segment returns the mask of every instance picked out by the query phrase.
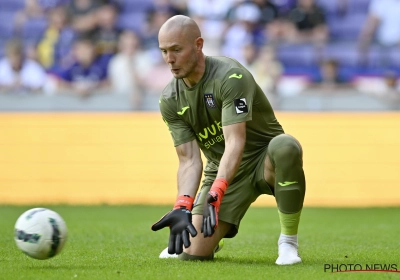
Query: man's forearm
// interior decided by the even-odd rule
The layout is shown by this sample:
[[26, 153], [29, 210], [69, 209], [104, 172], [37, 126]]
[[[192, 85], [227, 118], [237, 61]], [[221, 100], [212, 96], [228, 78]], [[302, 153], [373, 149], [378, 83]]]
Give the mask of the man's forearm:
[[180, 163], [178, 171], [178, 195], [189, 195], [193, 197], [195, 196], [199, 186], [201, 178], [202, 170], [202, 162], [188, 162], [186, 163]]
[[222, 157], [218, 171], [217, 176], [217, 178], [223, 178], [226, 180], [230, 183], [234, 178], [240, 165], [242, 158], [243, 149], [242, 145], [238, 143], [238, 145], [234, 145], [233, 147], [226, 147], [226, 149]]

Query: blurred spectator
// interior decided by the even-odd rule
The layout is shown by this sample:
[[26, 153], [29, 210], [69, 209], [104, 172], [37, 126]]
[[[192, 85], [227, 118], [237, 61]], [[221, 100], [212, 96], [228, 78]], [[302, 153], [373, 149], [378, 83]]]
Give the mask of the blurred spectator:
[[244, 61], [242, 49], [247, 45], [254, 44], [257, 48], [264, 44], [264, 38], [262, 29], [259, 28], [259, 23], [261, 16], [261, 12], [258, 6], [253, 3], [247, 2], [236, 7], [234, 13], [233, 24], [228, 28], [226, 33], [224, 37], [224, 42], [222, 48], [222, 54], [227, 56], [232, 57], [240, 61]]
[[187, 4], [188, 8], [189, 16], [193, 18], [199, 25], [202, 32], [202, 37], [204, 37], [206, 42], [210, 41], [211, 45], [215, 40], [221, 40], [222, 32], [227, 28], [225, 20], [229, 11], [236, 2], [240, 2], [243, 0], [206, 0], [200, 1], [188, 0]]
[[163, 60], [160, 51], [157, 56], [153, 60], [152, 67], [148, 70], [146, 75], [143, 76], [143, 86], [146, 90], [146, 94], [143, 106], [149, 107], [149, 104], [145, 104], [150, 102], [153, 104], [158, 104], [159, 97], [164, 88], [166, 84], [168, 84], [173, 77], [171, 71], [169, 67]]
[[291, 43], [313, 43], [319, 45], [326, 43], [328, 39], [329, 31], [326, 22], [325, 13], [323, 9], [315, 3], [315, 0], [298, 0], [296, 7], [291, 10], [286, 21], [280, 21], [280, 24], [273, 25], [268, 31], [269, 39], [272, 43], [279, 43], [283, 41]]
[[40, 91], [46, 82], [46, 73], [39, 63], [30, 59], [24, 57], [24, 53], [23, 46], [20, 40], [14, 39], [7, 42], [6, 47], [6, 56], [0, 60], [0, 92], [20, 94], [28, 92]]
[[268, 25], [270, 23], [274, 21], [278, 18], [279, 12], [277, 6], [269, 0], [252, 0], [252, 2], [258, 6], [261, 12], [260, 23], [264, 25]]
[[283, 73], [283, 67], [281, 63], [277, 60], [275, 51], [273, 47], [269, 46], [266, 46], [261, 49], [259, 54], [252, 65], [249, 68], [258, 84], [263, 91], [271, 102], [272, 106], [276, 106], [276, 100], [277, 86]]
[[399, 46], [400, 42], [400, 1], [396, 0], [372, 0], [369, 7], [369, 14], [366, 22], [362, 31], [360, 35], [360, 42], [362, 47], [368, 46], [373, 40], [375, 34], [376, 42], [383, 46], [391, 47], [392, 46]]
[[242, 51], [242, 60], [239, 61], [241, 64], [247, 68], [250, 68], [255, 61], [258, 57], [258, 51], [254, 44], [247, 44], [243, 46]]
[[68, 10], [71, 21], [72, 26], [76, 32], [78, 32], [80, 36], [85, 36], [92, 35], [95, 30], [97, 22], [96, 15], [96, 11], [101, 5], [99, 1], [93, 0], [71, 0], [68, 6]]
[[118, 38], [122, 30], [116, 27], [116, 23], [118, 15], [118, 11], [116, 6], [109, 4], [101, 6], [96, 13], [96, 29], [94, 32], [94, 38], [96, 46], [97, 53], [100, 55], [104, 55], [110, 57], [117, 52], [118, 46]]
[[320, 63], [319, 75], [312, 85], [313, 88], [316, 88], [321, 90], [325, 90], [329, 91], [342, 88], [349, 88], [350, 84], [340, 75], [339, 70], [339, 65], [336, 60], [330, 59], [332, 60], [325, 60]]
[[165, 7], [160, 7], [153, 9], [149, 11], [147, 21], [144, 26], [142, 33], [143, 48], [148, 52], [154, 55], [159, 55], [160, 53], [158, 41], [158, 33], [161, 26], [165, 21], [173, 15], [173, 10], [169, 6]]
[[39, 0], [25, 0], [25, 6], [23, 10], [17, 12], [14, 19], [14, 26], [15, 34], [20, 35], [21, 31], [23, 27], [29, 20], [34, 19], [40, 19], [45, 18], [45, 14], [44, 10], [40, 5], [38, 1]]
[[168, 10], [170, 11], [172, 15], [179, 15], [177, 14], [187, 15], [188, 11], [187, 10], [187, 0], [152, 0], [153, 8], [153, 10]]
[[400, 101], [400, 87], [398, 74], [394, 71], [389, 71], [384, 74], [385, 89], [382, 94], [381, 97], [385, 99], [385, 101], [389, 103], [392, 107], [399, 109]]
[[383, 91], [382, 95], [387, 99], [395, 101], [400, 101], [400, 87], [398, 75], [395, 71], [387, 71], [384, 75], [383, 79], [384, 79], [385, 88]]
[[49, 24], [44, 34], [37, 47], [37, 56], [38, 60], [47, 70], [56, 64], [59, 65], [65, 65], [71, 57], [69, 56], [75, 34], [68, 24], [67, 12], [65, 8], [60, 6], [49, 10], [48, 16], [48, 20]]
[[266, 46], [261, 49], [259, 54], [257, 58], [250, 68], [256, 80], [263, 91], [270, 93], [275, 93], [276, 85], [280, 78], [283, 73], [283, 65], [279, 61], [276, 56], [274, 48], [269, 46]]
[[356, 86], [357, 90], [370, 96], [377, 97], [384, 102], [387, 103], [389, 108], [398, 110], [400, 107], [400, 87], [399, 76], [396, 71], [388, 70], [382, 76], [376, 77], [371, 77], [356, 80]]
[[97, 55], [96, 52], [94, 43], [88, 38], [78, 38], [73, 45], [73, 54], [76, 62], [66, 69], [63, 69], [58, 73], [59, 81], [58, 87], [61, 92], [65, 90], [69, 93], [76, 94], [81, 97], [86, 97], [94, 93], [107, 88], [109, 85], [107, 77], [107, 61], [102, 57]]
[[150, 70], [151, 66], [149, 57], [140, 48], [140, 41], [138, 35], [130, 31], [126, 30], [120, 35], [118, 46], [119, 51], [110, 61], [108, 68], [108, 72], [112, 90], [113, 93], [117, 94], [130, 95], [132, 98], [133, 109], [140, 109], [142, 104], [144, 92], [143, 81], [144, 78]]
[[169, 1], [175, 11], [175, 14], [178, 15], [178, 14], [183, 15], [187, 15], [189, 14], [188, 9], [188, 5], [187, 0], [171, 0]]

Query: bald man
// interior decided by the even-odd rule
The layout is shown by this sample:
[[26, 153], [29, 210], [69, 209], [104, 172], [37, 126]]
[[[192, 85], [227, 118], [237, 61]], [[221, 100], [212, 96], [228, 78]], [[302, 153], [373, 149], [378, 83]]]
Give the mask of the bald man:
[[[160, 257], [178, 256], [183, 260], [206, 260], [213, 259], [215, 249], [222, 238], [233, 238], [238, 232], [240, 222], [251, 204], [262, 194], [273, 195], [276, 200], [281, 227], [276, 265], [288, 265], [300, 262], [297, 234], [305, 193], [305, 178], [302, 166], [302, 149], [299, 142], [292, 136], [285, 134], [274, 113], [268, 100], [247, 69], [235, 60], [227, 57], [210, 57], [203, 54], [203, 40], [198, 26], [191, 18], [179, 15], [169, 18], [159, 30], [159, 45], [163, 58], [170, 68], [173, 78], [164, 90], [159, 101], [163, 119], [170, 131], [179, 161], [177, 182], [178, 186], [177, 200], [173, 208], [151, 227], [155, 231], [169, 226], [170, 234], [168, 248], [163, 251]], [[207, 160], [204, 170], [200, 150]], [[205, 179], [200, 183], [203, 171]]]

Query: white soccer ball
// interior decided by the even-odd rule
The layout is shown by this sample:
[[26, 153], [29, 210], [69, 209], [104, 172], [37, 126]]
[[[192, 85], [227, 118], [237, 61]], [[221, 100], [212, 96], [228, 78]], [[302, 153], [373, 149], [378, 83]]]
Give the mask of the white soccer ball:
[[66, 241], [67, 235], [67, 230], [65, 222], [59, 214], [51, 210], [44, 208], [34, 208], [23, 213], [18, 219], [15, 225], [15, 234], [14, 238], [19, 249], [32, 258], [43, 260], [53, 257], [61, 251]]

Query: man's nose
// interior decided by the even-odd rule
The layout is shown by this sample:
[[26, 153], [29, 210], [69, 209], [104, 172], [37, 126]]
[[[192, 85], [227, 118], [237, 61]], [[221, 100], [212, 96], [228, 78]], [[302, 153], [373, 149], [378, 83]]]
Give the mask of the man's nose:
[[167, 53], [166, 58], [166, 62], [169, 64], [173, 64], [175, 62], [175, 58], [174, 55], [170, 54], [172, 53]]

